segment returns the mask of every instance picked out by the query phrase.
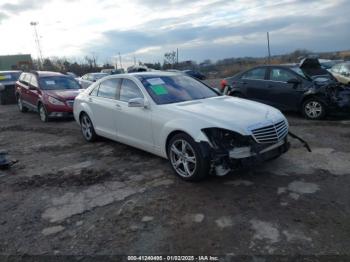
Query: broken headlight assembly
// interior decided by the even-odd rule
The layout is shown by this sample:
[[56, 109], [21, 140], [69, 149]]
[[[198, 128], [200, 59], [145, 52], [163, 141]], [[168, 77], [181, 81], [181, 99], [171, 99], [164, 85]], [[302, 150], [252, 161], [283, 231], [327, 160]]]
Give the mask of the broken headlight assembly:
[[206, 129], [202, 129], [202, 131], [207, 137], [210, 142], [210, 144], [214, 149], [219, 150], [230, 150], [237, 147], [242, 147], [249, 146], [252, 139], [248, 136], [244, 136], [236, 132], [230, 130], [219, 128], [204, 128]]

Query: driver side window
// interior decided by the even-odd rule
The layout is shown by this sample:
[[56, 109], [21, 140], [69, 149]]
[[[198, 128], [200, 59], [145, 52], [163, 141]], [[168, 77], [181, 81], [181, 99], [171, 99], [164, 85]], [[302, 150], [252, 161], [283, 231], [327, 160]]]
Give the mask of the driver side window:
[[291, 79], [296, 78], [296, 76], [284, 69], [280, 68], [272, 68], [270, 72], [270, 80], [274, 81], [285, 82], [286, 82]]
[[131, 99], [138, 98], [142, 98], [144, 97], [141, 91], [137, 85], [131, 80], [127, 79], [123, 79], [120, 91], [120, 101], [128, 102]]

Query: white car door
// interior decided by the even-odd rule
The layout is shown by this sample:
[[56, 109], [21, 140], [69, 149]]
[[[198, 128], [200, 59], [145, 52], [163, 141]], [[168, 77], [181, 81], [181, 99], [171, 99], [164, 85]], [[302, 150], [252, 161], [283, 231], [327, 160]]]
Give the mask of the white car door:
[[120, 83], [121, 79], [116, 78], [112, 79], [107, 79], [101, 82], [91, 93], [88, 99], [88, 102], [93, 113], [92, 120], [97, 134], [115, 140], [117, 139], [116, 130], [116, 125], [119, 112], [119, 105], [116, 100], [117, 96], [117, 90]]
[[124, 78], [123, 79], [120, 87], [118, 104], [120, 113], [118, 114], [117, 129], [117, 134], [118, 140], [124, 143], [143, 149], [147, 151], [154, 151], [154, 145], [152, 127], [152, 112], [150, 108], [138, 107], [128, 107], [128, 100], [136, 98], [145, 98], [141, 90], [134, 81]]

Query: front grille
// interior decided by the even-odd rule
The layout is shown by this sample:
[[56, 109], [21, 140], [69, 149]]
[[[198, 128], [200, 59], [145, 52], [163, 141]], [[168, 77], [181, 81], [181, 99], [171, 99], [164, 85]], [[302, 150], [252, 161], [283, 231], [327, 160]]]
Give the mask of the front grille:
[[70, 100], [66, 101], [66, 102], [69, 107], [73, 107], [74, 103], [74, 100]]
[[275, 124], [260, 128], [254, 129], [252, 131], [253, 138], [259, 143], [275, 143], [279, 141], [284, 138], [287, 134], [288, 133], [288, 129], [286, 121], [283, 120]]

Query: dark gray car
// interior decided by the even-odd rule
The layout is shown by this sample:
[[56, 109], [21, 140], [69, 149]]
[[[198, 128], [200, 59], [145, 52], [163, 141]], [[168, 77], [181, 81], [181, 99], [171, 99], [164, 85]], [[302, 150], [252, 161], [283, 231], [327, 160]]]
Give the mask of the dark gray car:
[[0, 103], [1, 105], [8, 104], [16, 103], [15, 92], [15, 84], [19, 77], [22, 72], [23, 71], [17, 71], [11, 70], [13, 71], [0, 71]]
[[341, 84], [326, 70], [322, 68], [316, 59], [308, 59], [299, 65], [275, 65], [261, 66], [253, 68], [226, 79], [229, 86], [227, 94], [261, 102], [286, 111], [300, 111], [307, 119], [321, 119], [325, 117], [327, 113], [341, 111], [350, 113], [350, 89]]

